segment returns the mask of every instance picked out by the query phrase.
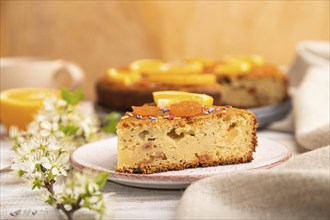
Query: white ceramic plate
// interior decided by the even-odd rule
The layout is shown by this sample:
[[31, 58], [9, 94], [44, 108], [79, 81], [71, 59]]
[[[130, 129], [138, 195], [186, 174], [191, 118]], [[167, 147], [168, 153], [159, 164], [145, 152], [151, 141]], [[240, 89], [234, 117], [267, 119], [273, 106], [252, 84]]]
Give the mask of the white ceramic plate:
[[206, 167], [194, 168], [178, 171], [173, 171], [151, 174], [132, 174], [115, 172], [117, 160], [117, 137], [110, 138], [88, 144], [87, 144], [77, 149], [71, 154], [70, 161], [74, 168], [82, 171], [93, 172], [91, 173], [106, 171], [110, 173], [109, 180], [115, 182], [125, 185], [146, 188], [169, 189], [179, 189], [187, 187], [188, 185], [197, 180], [217, 174], [224, 174], [239, 171], [264, 168], [271, 168], [287, 160], [291, 157], [291, 152], [284, 146], [276, 142], [262, 138], [258, 138], [258, 146], [256, 151], [254, 154], [254, 159], [252, 162], [233, 165], [224, 165], [213, 167]]

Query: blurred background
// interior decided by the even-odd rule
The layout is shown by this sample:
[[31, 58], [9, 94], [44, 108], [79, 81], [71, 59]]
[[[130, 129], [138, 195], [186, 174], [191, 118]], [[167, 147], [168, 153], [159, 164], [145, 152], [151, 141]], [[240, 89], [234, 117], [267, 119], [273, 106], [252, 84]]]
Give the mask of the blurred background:
[[95, 100], [95, 82], [102, 77], [107, 68], [124, 66], [134, 60], [144, 58], [159, 58], [172, 59], [193, 56], [219, 58], [226, 54], [259, 54], [263, 56], [270, 62], [282, 65], [288, 65], [292, 62], [295, 52], [295, 45], [302, 40], [324, 40], [329, 41], [329, 1], [169, 1], [27, 1], [1, 1], [0, 23], [1, 27], [1, 57], [16, 56], [38, 56], [63, 59], [75, 62], [81, 66], [87, 75], [83, 88], [87, 99]]

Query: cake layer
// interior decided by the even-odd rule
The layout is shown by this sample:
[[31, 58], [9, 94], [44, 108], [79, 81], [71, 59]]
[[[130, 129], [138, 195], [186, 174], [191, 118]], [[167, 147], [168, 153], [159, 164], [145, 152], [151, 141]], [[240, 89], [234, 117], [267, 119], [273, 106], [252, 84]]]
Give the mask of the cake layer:
[[201, 85], [196, 86], [180, 85], [158, 84], [154, 83], [140, 84], [139, 83], [128, 86], [123, 85], [116, 83], [109, 82], [104, 79], [97, 82], [96, 89], [98, 99], [98, 103], [102, 106], [115, 110], [127, 111], [131, 110], [131, 106], [139, 106], [144, 104], [153, 102], [152, 92], [156, 91], [173, 90], [187, 91], [188, 92], [206, 94], [212, 96], [214, 100], [214, 105], [220, 105], [221, 96], [220, 87], [218, 84], [201, 86]]
[[165, 117], [167, 113], [162, 113], [155, 117], [145, 117], [137, 116], [131, 113], [117, 124], [118, 144], [118, 156], [117, 171], [121, 172], [138, 173], [152, 173], [173, 170], [180, 170], [188, 168], [203, 166], [214, 166], [224, 164], [233, 164], [247, 162], [251, 161], [257, 144], [256, 130], [257, 124], [255, 115], [249, 111], [232, 108], [218, 107], [205, 109], [203, 114], [191, 117]]

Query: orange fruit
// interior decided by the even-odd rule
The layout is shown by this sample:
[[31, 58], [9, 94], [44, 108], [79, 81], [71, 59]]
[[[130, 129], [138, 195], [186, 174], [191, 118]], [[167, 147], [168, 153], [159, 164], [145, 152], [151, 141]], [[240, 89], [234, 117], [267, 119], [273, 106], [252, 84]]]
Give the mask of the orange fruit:
[[60, 97], [60, 91], [52, 89], [32, 88], [19, 88], [17, 89], [13, 89], [2, 91], [0, 94], [0, 120], [6, 128], [10, 128], [10, 126], [15, 126], [21, 129], [25, 130], [27, 126], [33, 119], [33, 117], [43, 105], [43, 100], [52, 96]]

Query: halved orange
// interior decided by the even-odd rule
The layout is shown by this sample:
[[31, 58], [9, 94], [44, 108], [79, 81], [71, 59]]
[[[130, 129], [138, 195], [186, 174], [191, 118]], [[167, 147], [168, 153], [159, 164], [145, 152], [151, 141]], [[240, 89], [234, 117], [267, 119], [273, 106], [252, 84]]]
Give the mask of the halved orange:
[[175, 104], [184, 101], [194, 101], [200, 103], [201, 105], [208, 106], [212, 106], [213, 104], [213, 97], [210, 96], [205, 94], [192, 93], [181, 91], [156, 91], [158, 92], [153, 92], [153, 95], [154, 101], [159, 108], [162, 108], [169, 107], [173, 104]]
[[47, 98], [53, 96], [60, 97], [60, 91], [52, 89], [32, 88], [19, 88], [17, 89], [13, 89], [2, 91], [0, 94], [0, 109], [1, 107], [0, 115], [0, 119], [6, 128], [10, 128], [10, 126], [16, 126], [20, 129], [26, 129], [26, 127], [33, 119], [33, 117], [43, 105], [43, 101]]

